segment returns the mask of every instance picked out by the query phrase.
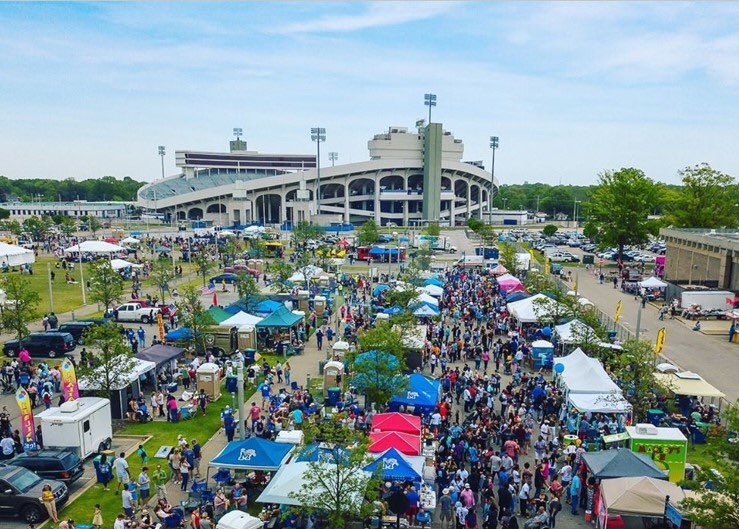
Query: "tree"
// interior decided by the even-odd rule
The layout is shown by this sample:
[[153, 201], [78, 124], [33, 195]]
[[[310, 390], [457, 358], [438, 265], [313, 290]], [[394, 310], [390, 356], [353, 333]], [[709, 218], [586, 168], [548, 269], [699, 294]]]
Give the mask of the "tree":
[[623, 388], [625, 398], [631, 403], [633, 410], [634, 423], [646, 421], [647, 411], [650, 407], [650, 403], [655, 382], [654, 376], [654, 364], [655, 354], [652, 343], [631, 339], [622, 344], [622, 352], [618, 354], [613, 354], [603, 359], [604, 366], [613, 374], [619, 386]]
[[516, 250], [515, 246], [509, 243], [501, 243], [498, 245], [499, 251], [499, 263], [503, 265], [507, 269], [512, 272], [516, 271], [517, 265]]
[[150, 276], [151, 282], [157, 289], [161, 296], [162, 303], [165, 303], [165, 294], [169, 289], [169, 285], [175, 276], [174, 271], [169, 260], [155, 260], [152, 265], [152, 270]]
[[260, 290], [256, 280], [251, 274], [244, 273], [240, 273], [236, 282], [236, 287], [240, 300], [243, 300], [248, 306], [250, 302], [260, 295]]
[[616, 245], [622, 254], [626, 245], [646, 243], [650, 235], [656, 235], [661, 222], [647, 218], [660, 203], [660, 187], [647, 177], [640, 169], [624, 168], [616, 172], [607, 171], [601, 174], [599, 184], [592, 192], [590, 200], [582, 205], [587, 217], [586, 225], [590, 232], [595, 234], [600, 245]]
[[112, 305], [120, 301], [123, 296], [124, 288], [123, 279], [119, 273], [113, 269], [109, 261], [97, 261], [92, 264], [90, 272], [90, 296], [93, 301], [102, 304], [105, 308], [106, 313]]
[[200, 299], [200, 292], [190, 284], [184, 288], [177, 302], [178, 310], [182, 317], [182, 326], [190, 328], [192, 336], [192, 344], [196, 353], [204, 353], [206, 349], [205, 336], [207, 328], [216, 324], [212, 316], [204, 307]]
[[21, 225], [17, 220], [13, 219], [9, 219], [1, 221], [0, 227], [3, 231], [7, 231], [16, 237], [21, 236], [23, 229]]
[[102, 228], [102, 225], [100, 221], [94, 216], [89, 216], [88, 219], [88, 227], [91, 233], [92, 233], [94, 237], [98, 231]]
[[550, 237], [555, 234], [558, 230], [557, 226], [553, 224], [548, 224], [546, 225], [545, 225], [542, 231], [545, 236]]
[[229, 238], [221, 248], [221, 255], [223, 262], [224, 266], [232, 265], [236, 258], [239, 251], [239, 249], [233, 240]]
[[668, 217], [674, 226], [682, 228], [710, 228], [733, 227], [739, 224], [739, 210], [736, 199], [738, 191], [735, 178], [712, 168], [709, 164], [704, 163], [691, 167], [687, 167], [678, 173], [682, 180], [683, 187], [674, 194], [674, 198], [670, 202], [670, 213]]
[[480, 238], [481, 242], [484, 247], [494, 247], [497, 242], [497, 234], [494, 229], [491, 225], [484, 224], [478, 228], [477, 233]]
[[374, 219], [370, 219], [360, 226], [357, 230], [356, 237], [357, 245], [362, 246], [373, 244], [378, 240], [379, 234], [378, 227]]
[[[364, 355], [358, 363], [356, 359], [359, 354], [355, 353], [348, 356], [349, 364], [351, 366], [352, 384], [358, 391], [366, 396], [366, 404], [374, 403], [382, 410], [392, 396], [406, 390], [408, 383], [408, 378], [402, 375], [402, 370], [405, 364], [404, 357], [405, 348], [399, 333], [388, 324], [379, 325], [381, 332], [392, 332], [395, 338], [387, 337], [378, 338], [374, 341], [381, 342], [380, 346], [363, 351]], [[382, 348], [383, 344], [387, 345], [392, 340], [397, 340], [393, 346], [401, 349], [400, 355], [396, 355]], [[368, 334], [372, 330], [362, 333]]]
[[128, 385], [137, 365], [132, 350], [125, 340], [122, 327], [116, 324], [111, 323], [104, 325], [93, 325], [84, 334], [85, 343], [88, 347], [87, 357], [88, 362], [79, 363], [78, 372], [80, 378], [84, 378], [89, 386], [98, 388], [96, 391], [99, 396], [110, 399], [112, 395], [112, 391]]
[[206, 286], [206, 281], [210, 273], [214, 266], [214, 264], [207, 252], [198, 252], [192, 257], [192, 261], [195, 265], [195, 268], [197, 275], [202, 277], [203, 282], [203, 286]]
[[713, 489], [703, 489], [694, 497], [686, 498], [679, 502], [679, 507], [684, 516], [697, 526], [712, 529], [739, 528], [739, 476], [736, 471], [724, 474], [723, 479], [717, 479], [716, 475], [701, 473], [702, 481], [710, 480], [715, 484]]
[[432, 255], [431, 250], [425, 246], [420, 248], [416, 251], [411, 264], [409, 267], [414, 269], [418, 271], [425, 271], [429, 270], [432, 260]]
[[10, 211], [6, 209], [0, 208], [0, 220], [4, 220], [9, 219], [10, 215]]
[[485, 223], [475, 217], [471, 217], [467, 219], [466, 223], [467, 227], [473, 231], [473, 232], [477, 232], [480, 228]]
[[347, 528], [356, 520], [361, 520], [372, 514], [375, 509], [373, 501], [377, 499], [380, 481], [377, 475], [371, 477], [363, 470], [373, 459], [368, 452], [369, 441], [367, 437], [345, 427], [338, 421], [320, 423], [317, 427], [310, 427], [306, 438], [311, 437], [322, 442], [330, 451], [316, 461], [310, 462], [301, 489], [297, 492], [291, 492], [290, 496], [297, 500], [298, 505], [295, 509], [305, 515], [319, 513], [326, 517], [329, 528]]
[[318, 239], [324, 235], [324, 230], [318, 226], [313, 225], [306, 221], [300, 221], [292, 228], [292, 238], [296, 248], [300, 248], [305, 243], [309, 240], [314, 240]]
[[0, 310], [0, 320], [4, 331], [12, 331], [19, 341], [29, 334], [28, 324], [39, 318], [38, 305], [41, 297], [36, 291], [32, 289], [30, 280], [18, 274], [10, 273], [4, 276], [0, 282], [6, 299]]
[[45, 239], [53, 223], [50, 217], [46, 216], [39, 217], [37, 216], [32, 216], [25, 219], [22, 224], [22, 228], [32, 236], [34, 241], [39, 241]]
[[270, 264], [270, 271], [272, 278], [272, 285], [275, 290], [280, 293], [290, 291], [291, 287], [289, 284], [289, 279], [293, 273], [293, 269], [289, 264], [284, 261], [279, 260]]
[[72, 217], [63, 216], [58, 224], [58, 227], [61, 233], [68, 237], [70, 237], [77, 229], [76, 225]]
[[437, 237], [439, 236], [441, 231], [438, 223], [434, 222], [431, 223], [430, 223], [423, 229], [423, 233], [430, 236]]

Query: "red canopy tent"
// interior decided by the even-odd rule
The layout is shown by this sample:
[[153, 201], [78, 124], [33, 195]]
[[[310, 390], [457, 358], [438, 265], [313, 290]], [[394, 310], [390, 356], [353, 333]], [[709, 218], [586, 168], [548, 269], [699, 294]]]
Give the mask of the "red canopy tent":
[[391, 448], [394, 448], [403, 454], [416, 456], [420, 455], [420, 449], [421, 445], [420, 436], [406, 433], [392, 432], [372, 432], [370, 435], [371, 444], [369, 448], [369, 452], [383, 452]]
[[413, 415], [395, 412], [396, 413], [384, 413], [375, 415], [372, 421], [371, 431], [375, 432], [395, 432], [406, 433], [416, 435], [420, 435], [421, 429], [421, 417]]

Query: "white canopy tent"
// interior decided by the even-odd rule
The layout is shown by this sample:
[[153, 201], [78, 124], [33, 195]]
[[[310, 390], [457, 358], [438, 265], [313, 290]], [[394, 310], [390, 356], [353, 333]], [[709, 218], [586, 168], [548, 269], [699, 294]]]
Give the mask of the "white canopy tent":
[[722, 397], [726, 395], [710, 384], [697, 374], [690, 372], [681, 372], [679, 373], [654, 373], [655, 381], [661, 386], [675, 394], [700, 397], [709, 397], [713, 398]]
[[554, 329], [561, 343], [576, 343], [586, 341], [597, 340], [598, 338], [594, 330], [579, 319], [575, 319], [565, 324], [555, 326]]
[[[111, 387], [112, 390], [121, 390], [137, 380], [142, 376], [155, 369], [156, 367], [156, 363], [151, 361], [143, 360], [135, 357], [132, 359], [134, 362], [134, 367], [127, 377], [123, 380], [119, 381], [118, 387]], [[101, 390], [101, 386], [94, 379], [102, 380], [102, 375], [97, 375], [90, 378], [82, 376], [79, 380], [79, 390]], [[95, 373], [102, 373], [101, 368], [97, 368]]]
[[[279, 469], [256, 500], [259, 503], [269, 503], [283, 505], [300, 505], [299, 500], [292, 495], [300, 493], [306, 480], [306, 476], [313, 472], [312, 463], [308, 462], [296, 462], [284, 465]], [[312, 492], [317, 495], [326, 494], [327, 492], [323, 487], [319, 487]], [[352, 501], [358, 504], [363, 500], [363, 495], [359, 494]], [[319, 465], [333, 468], [335, 466], [328, 463], [319, 463]], [[368, 472], [363, 472], [368, 482], [372, 474]], [[330, 472], [326, 475], [332, 476]]]
[[610, 377], [600, 363], [594, 359], [590, 359], [596, 362], [589, 362], [583, 370], [576, 369], [566, 370], [560, 375], [560, 380], [565, 387], [568, 394], [579, 393], [593, 394], [606, 393], [621, 393], [621, 389], [618, 386]]
[[437, 307], [439, 304], [439, 300], [425, 292], [420, 293], [413, 301], [420, 303], [428, 303]]
[[69, 247], [64, 250], [65, 253], [78, 253], [76, 252], [110, 255], [127, 250], [123, 247], [103, 241], [85, 241], [79, 244]]
[[0, 242], [0, 263], [4, 263], [10, 266], [18, 266], [26, 264], [31, 264], [35, 262], [35, 254], [33, 250], [28, 249], [18, 246]]
[[261, 519], [239, 510], [233, 510], [224, 514], [218, 521], [216, 529], [263, 529], [264, 523]]
[[138, 264], [134, 263], [121, 259], [112, 259], [110, 263], [113, 270], [119, 270], [127, 268], [143, 268], [143, 266]]
[[439, 297], [443, 295], [444, 289], [436, 285], [430, 284], [432, 285], [426, 285], [420, 288], [422, 293], [426, 293], [433, 297]]
[[324, 272], [322, 268], [312, 265], [308, 265], [300, 270], [293, 273], [289, 280], [289, 281], [294, 282], [306, 282], [310, 280], [315, 277], [317, 277]]
[[227, 319], [221, 322], [219, 326], [226, 326], [230, 327], [235, 326], [240, 328], [243, 327], [255, 327], [257, 323], [258, 323], [265, 318], [260, 317], [247, 313], [243, 311], [239, 311], [239, 312]]
[[645, 288], [666, 288], [669, 284], [653, 276], [645, 280], [639, 282], [639, 286]]
[[632, 408], [631, 404], [619, 393], [596, 393], [592, 394], [578, 393], [569, 393], [568, 398], [569, 404], [581, 412], [604, 413], [628, 413]]
[[511, 303], [507, 305], [508, 310], [520, 323], [535, 323], [541, 318], [547, 316], [558, 303], [550, 298], [543, 294], [539, 293], [531, 297]]
[[130, 236], [125, 238], [120, 241], [121, 244], [130, 244], [134, 245], [140, 243], [140, 240]]

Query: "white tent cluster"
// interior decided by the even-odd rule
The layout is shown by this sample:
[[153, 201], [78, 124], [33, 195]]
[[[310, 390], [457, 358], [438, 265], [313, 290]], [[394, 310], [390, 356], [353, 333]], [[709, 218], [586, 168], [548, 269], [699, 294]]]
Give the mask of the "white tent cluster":
[[5, 264], [8, 266], [18, 266], [26, 264], [31, 264], [35, 262], [35, 255], [34, 251], [18, 246], [0, 242], [0, 263]]
[[560, 304], [543, 294], [540, 293], [533, 296], [516, 302], [508, 303], [507, 307], [509, 312], [521, 323], [533, 323], [537, 322], [541, 319], [546, 319], [549, 315], [554, 314]]

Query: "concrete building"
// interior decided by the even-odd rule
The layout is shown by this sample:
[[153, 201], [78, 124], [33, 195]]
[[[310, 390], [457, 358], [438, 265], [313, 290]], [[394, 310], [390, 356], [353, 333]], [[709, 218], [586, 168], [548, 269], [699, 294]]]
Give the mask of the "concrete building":
[[739, 230], [711, 230], [666, 228], [659, 231], [664, 240], [667, 248], [665, 262], [665, 280], [681, 285], [699, 285], [726, 290], [739, 291]]
[[102, 219], [120, 219], [126, 217], [127, 208], [133, 204], [129, 202], [90, 202], [83, 200], [69, 202], [18, 202], [0, 203], [0, 208], [10, 211], [10, 217], [20, 220], [33, 216], [47, 215], [52, 216], [59, 215], [77, 218], [84, 216], [96, 217]]
[[[176, 160], [181, 173], [142, 187], [138, 194], [138, 205], [179, 220], [207, 219], [222, 226], [247, 223], [280, 224], [309, 220], [320, 224], [329, 219], [359, 224], [373, 217], [381, 226], [390, 223], [405, 225], [432, 222], [462, 225], [471, 215], [484, 219], [491, 194], [495, 192], [490, 174], [477, 163], [462, 161], [464, 145], [437, 122], [411, 131], [404, 127], [390, 127], [387, 132], [375, 135], [368, 143], [369, 161], [319, 168], [315, 155], [284, 154], [270, 155], [247, 150], [246, 141], [231, 142], [230, 153], [211, 153], [191, 151], [176, 151]], [[316, 192], [320, 180], [320, 198]]]

